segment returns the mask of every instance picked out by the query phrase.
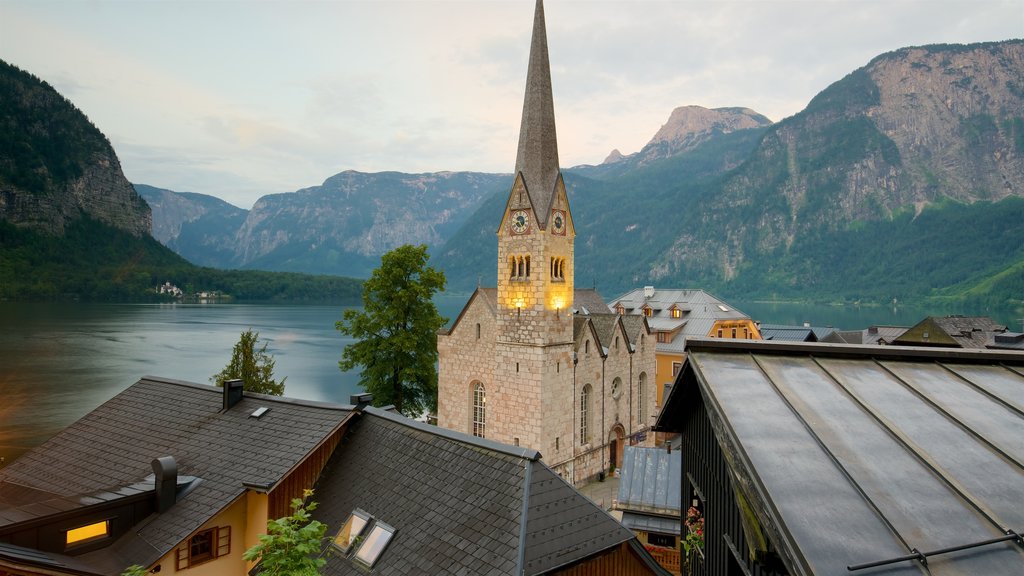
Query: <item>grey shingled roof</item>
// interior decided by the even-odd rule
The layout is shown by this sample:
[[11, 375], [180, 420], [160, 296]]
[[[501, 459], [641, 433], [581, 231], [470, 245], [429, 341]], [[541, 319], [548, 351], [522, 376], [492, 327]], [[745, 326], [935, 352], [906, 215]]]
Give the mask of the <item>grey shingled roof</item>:
[[[172, 507], [109, 547], [82, 557], [104, 567], [112, 555], [121, 568], [134, 562], [145, 566], [161, 557], [245, 491], [242, 482], [274, 484], [333, 432], [350, 413], [345, 407], [247, 393], [233, 408], [221, 414], [223, 391], [217, 387], [151, 377], [145, 377], [0, 471], [0, 487], [13, 484], [44, 492], [56, 498], [72, 499], [135, 484], [152, 474], [151, 461], [160, 456], [173, 456], [177, 461], [179, 475], [195, 476], [201, 481]], [[259, 419], [248, 416], [261, 405], [271, 409]], [[0, 502], [0, 517], [13, 506]], [[94, 502], [85, 498], [83, 505]]]
[[610, 349], [614, 340], [615, 336], [622, 334], [619, 327], [619, 316], [616, 314], [606, 314], [591, 314], [588, 316], [593, 324], [599, 341], [598, 344], [606, 349]]
[[542, 0], [537, 0], [535, 14], [515, 171], [522, 175], [540, 227], [545, 229], [557, 182], [560, 177], [550, 72], [543, 5]]
[[[547, 468], [536, 451], [505, 445], [420, 423], [370, 407], [350, 424], [345, 441], [339, 446], [317, 484], [315, 498], [320, 504], [313, 516], [329, 526], [328, 535], [333, 535], [356, 507], [398, 530], [374, 567], [375, 574], [539, 574], [598, 553], [631, 539], [633, 535]], [[331, 553], [324, 573], [330, 576], [367, 573], [350, 559]]]
[[811, 327], [769, 324], [762, 324], [758, 327], [763, 340], [782, 341], [809, 342], [817, 341], [818, 339], [814, 331]]
[[640, 336], [648, 334], [646, 318], [642, 316], [634, 315], [626, 315], [622, 317], [622, 322], [625, 330], [629, 337], [631, 343], [635, 345], [639, 342]]
[[[656, 346], [659, 352], [683, 354], [688, 337], [707, 337], [716, 320], [741, 319], [749, 319], [749, 316], [702, 289], [656, 289], [651, 298], [644, 298], [644, 288], [637, 288], [610, 301], [609, 308], [613, 310], [620, 302], [628, 314], [642, 314], [642, 309], [645, 303], [654, 310], [653, 316], [647, 318], [652, 330], [659, 331], [673, 331], [679, 329], [679, 333], [674, 337], [672, 342], [658, 342]], [[684, 311], [681, 318], [671, 318], [671, 310], [673, 305]]]
[[899, 337], [894, 340], [892, 344], [918, 346], [918, 345], [957, 346], [964, 348], [982, 349], [993, 342], [995, 334], [1006, 332], [1006, 327], [996, 323], [987, 317], [946, 316], [944, 317], [928, 317], [906, 331]]
[[[1024, 527], [1024, 445], [1020, 432], [1024, 427], [1024, 354], [983, 350], [780, 343], [706, 340], [690, 343], [687, 362], [661, 416], [666, 420], [700, 412], [683, 407], [696, 386], [716, 427], [716, 439], [728, 455], [731, 476], [741, 478], [745, 498], [791, 574], [842, 574], [847, 566], [904, 556], [912, 549], [930, 551], [992, 539]], [[1024, 574], [1024, 556], [1014, 543], [1006, 542], [928, 558], [928, 574]], [[903, 561], [881, 569], [887, 574], [922, 574], [916, 561]]]
[[607, 310], [607, 305], [596, 289], [591, 288], [587, 289], [576, 288], [574, 291], [574, 297], [573, 306], [576, 310], [587, 313], [605, 313]]

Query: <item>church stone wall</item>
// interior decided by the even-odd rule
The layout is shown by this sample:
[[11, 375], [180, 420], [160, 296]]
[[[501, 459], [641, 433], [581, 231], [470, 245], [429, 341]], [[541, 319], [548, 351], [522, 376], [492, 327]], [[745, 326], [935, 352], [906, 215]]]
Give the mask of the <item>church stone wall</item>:
[[[468, 306], [459, 323], [449, 334], [439, 334], [437, 339], [439, 360], [438, 389], [438, 425], [445, 428], [472, 434], [472, 384], [476, 381], [483, 383], [489, 400], [496, 391], [494, 372], [495, 340], [495, 317], [486, 303], [482, 301], [483, 296], [478, 294]], [[479, 324], [479, 339], [477, 330]]]

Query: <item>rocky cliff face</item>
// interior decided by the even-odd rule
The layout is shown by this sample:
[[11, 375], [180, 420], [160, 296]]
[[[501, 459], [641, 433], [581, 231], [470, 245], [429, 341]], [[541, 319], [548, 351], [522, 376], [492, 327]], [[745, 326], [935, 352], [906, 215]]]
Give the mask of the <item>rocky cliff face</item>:
[[137, 184], [135, 188], [153, 210], [153, 236], [166, 246], [196, 265], [224, 268], [232, 268], [240, 265], [235, 259], [235, 240], [238, 231], [245, 221], [249, 211], [234, 206], [217, 198], [202, 194], [178, 192]]
[[138, 236], [149, 234], [151, 226], [150, 208], [125, 178], [116, 155], [105, 137], [84, 115], [46, 83], [0, 60], [0, 199], [0, 219], [60, 236], [68, 223], [85, 215]]
[[737, 107], [710, 109], [699, 106], [692, 105], [679, 107], [673, 110], [668, 120], [641, 151], [626, 157], [614, 149], [602, 164], [607, 164], [627, 161], [636, 166], [642, 166], [658, 160], [678, 155], [692, 150], [717, 135], [723, 135], [739, 130], [769, 126], [772, 122], [762, 115], [750, 109]]
[[929, 204], [949, 200], [968, 203], [1024, 195], [1024, 41], [998, 43], [907, 48], [883, 55], [823, 91], [802, 112], [770, 128], [753, 155], [714, 191], [715, 201], [701, 206], [694, 225], [677, 238], [668, 256], [651, 268], [655, 279], [685, 273], [708, 274], [729, 280], [750, 260], [784, 253], [816, 231], [839, 231], [860, 223], [889, 219], [905, 208], [919, 211]]

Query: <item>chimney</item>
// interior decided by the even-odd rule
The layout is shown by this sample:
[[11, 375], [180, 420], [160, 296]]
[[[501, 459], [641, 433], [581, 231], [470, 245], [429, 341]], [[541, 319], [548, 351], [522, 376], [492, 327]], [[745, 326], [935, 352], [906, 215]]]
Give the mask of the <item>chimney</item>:
[[868, 330], [868, 333], [871, 334], [877, 334], [878, 332], [878, 327], [876, 326], [870, 326]]
[[367, 406], [371, 405], [373, 400], [373, 394], [369, 393], [363, 393], [359, 394], [350, 395], [350, 404], [354, 405], [356, 412], [360, 412]]
[[177, 480], [177, 465], [175, 459], [171, 456], [164, 456], [153, 460], [151, 464], [155, 477], [155, 486], [157, 501], [157, 512], [162, 513], [169, 509], [175, 502], [176, 498]]
[[223, 384], [223, 404], [222, 411], [226, 411], [238, 403], [242, 399], [244, 384], [242, 379], [233, 379], [231, 380], [226, 380]]
[[670, 454], [672, 453], [672, 443], [671, 441], [667, 441], [666, 443], [667, 453]]
[[645, 299], [649, 299], [653, 297], [655, 292], [655, 287], [653, 286], [644, 286], [643, 291], [644, 289], [644, 297]]

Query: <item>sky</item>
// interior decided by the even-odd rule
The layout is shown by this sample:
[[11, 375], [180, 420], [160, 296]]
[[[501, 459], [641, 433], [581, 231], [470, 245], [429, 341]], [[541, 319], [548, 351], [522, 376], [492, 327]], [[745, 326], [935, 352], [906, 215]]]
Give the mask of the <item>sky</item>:
[[[535, 1], [477, 0], [0, 0], [0, 58], [46, 80], [80, 109], [109, 137], [130, 182], [213, 195], [248, 209], [260, 196], [315, 186], [342, 170], [422, 172], [451, 171], [511, 172], [514, 166]], [[748, 107], [776, 121], [799, 112], [817, 93], [881, 53], [912, 45], [993, 41], [1024, 37], [1024, 0], [546, 0], [545, 9], [561, 165], [599, 164], [613, 148], [627, 154], [640, 150], [678, 106]]]

